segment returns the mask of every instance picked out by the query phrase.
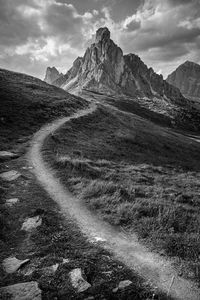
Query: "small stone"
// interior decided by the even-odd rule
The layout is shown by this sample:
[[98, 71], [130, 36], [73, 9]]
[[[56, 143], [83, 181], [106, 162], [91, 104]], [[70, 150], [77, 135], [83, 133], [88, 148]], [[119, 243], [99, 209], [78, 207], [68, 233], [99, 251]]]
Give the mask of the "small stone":
[[19, 199], [17, 198], [10, 198], [12, 199], [7, 199], [6, 201], [6, 205], [11, 207], [12, 206], [18, 202], [19, 202]]
[[9, 257], [5, 259], [4, 259], [2, 264], [5, 271], [10, 274], [16, 272], [21, 266], [30, 261], [29, 259], [21, 260], [20, 260], [15, 257]]
[[0, 151], [0, 161], [3, 161], [19, 157], [19, 155], [15, 153], [13, 153], [9, 151]]
[[57, 270], [59, 266], [58, 262], [57, 264], [47, 267], [46, 267], [42, 269], [42, 273], [46, 275], [53, 275]]
[[113, 289], [113, 293], [115, 293], [119, 290], [121, 290], [131, 285], [133, 283], [129, 280], [123, 280], [125, 281], [121, 281], [118, 286], [119, 287], [117, 287]]
[[18, 172], [14, 170], [6, 172], [0, 174], [0, 178], [1, 178], [7, 181], [13, 181], [17, 179], [17, 178], [21, 176], [22, 175]]
[[32, 231], [32, 229], [34, 229], [38, 227], [42, 224], [42, 218], [39, 216], [34, 216], [36, 217], [28, 218], [26, 219], [22, 225], [21, 230], [24, 230], [28, 232]]
[[73, 269], [69, 274], [71, 281], [72, 285], [77, 291], [78, 292], [83, 292], [87, 290], [87, 289], [91, 287], [91, 286], [82, 276], [82, 270], [79, 268], [75, 268], [77, 269]]
[[[40, 300], [42, 299], [41, 295], [41, 291], [38, 286], [38, 283], [34, 281], [29, 281], [31, 282], [20, 283], [0, 288], [0, 298], [2, 299], [21, 300]], [[9, 299], [8, 297], [9, 294]]]
[[63, 258], [63, 264], [68, 263], [71, 261], [68, 259]]

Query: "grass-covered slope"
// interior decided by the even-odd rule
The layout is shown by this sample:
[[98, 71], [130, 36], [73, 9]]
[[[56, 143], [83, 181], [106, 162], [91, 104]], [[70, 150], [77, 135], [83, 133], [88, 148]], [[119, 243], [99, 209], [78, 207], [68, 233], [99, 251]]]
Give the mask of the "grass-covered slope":
[[199, 180], [200, 176], [200, 143], [193, 140], [183, 135], [178, 134], [169, 129], [158, 126], [137, 116], [114, 111], [108, 108], [98, 108], [95, 113], [70, 122], [56, 132], [56, 143], [50, 137], [44, 148], [51, 151], [47, 158], [49, 162], [53, 162], [53, 167], [58, 170], [63, 182], [69, 186], [74, 194], [82, 198], [88, 207], [97, 212], [102, 218], [115, 225], [122, 226], [127, 229], [136, 231], [139, 237], [143, 239], [152, 247], [170, 256], [175, 256], [184, 261], [184, 271], [186, 276], [199, 279], [200, 264], [198, 258], [200, 254], [200, 221], [199, 217], [200, 209], [200, 202], [199, 198], [200, 190]]
[[33, 133], [45, 123], [62, 115], [67, 115], [70, 113], [86, 106], [86, 101], [80, 98], [71, 95], [63, 90], [48, 84], [36, 78], [23, 74], [0, 69], [0, 137], [1, 141], [0, 145], [0, 149], [4, 150], [11, 147], [16, 144], [27, 140], [30, 136]]

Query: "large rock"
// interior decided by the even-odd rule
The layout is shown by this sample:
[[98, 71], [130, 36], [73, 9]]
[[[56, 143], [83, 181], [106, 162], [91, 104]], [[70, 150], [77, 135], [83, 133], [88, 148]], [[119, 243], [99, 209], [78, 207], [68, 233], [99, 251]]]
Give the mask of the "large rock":
[[185, 97], [198, 100], [200, 101], [200, 65], [197, 64], [193, 62], [187, 61], [181, 65], [173, 72], [168, 76], [167, 81], [167, 82], [180, 89], [180, 90]]
[[29, 259], [21, 260], [20, 260], [15, 257], [9, 257], [5, 259], [4, 259], [2, 264], [3, 266], [3, 270], [4, 268], [5, 272], [11, 274], [15, 272], [21, 267], [28, 262], [29, 262]]
[[77, 292], [83, 292], [87, 290], [87, 289], [91, 287], [91, 285], [83, 278], [82, 274], [82, 270], [79, 268], [75, 268], [77, 269], [73, 269], [69, 274], [72, 286], [76, 289]]
[[31, 282], [20, 283], [0, 288], [0, 299], [9, 300], [7, 299], [16, 300], [40, 300], [42, 299], [41, 295], [41, 291], [38, 286], [38, 283], [33, 281], [29, 281]]

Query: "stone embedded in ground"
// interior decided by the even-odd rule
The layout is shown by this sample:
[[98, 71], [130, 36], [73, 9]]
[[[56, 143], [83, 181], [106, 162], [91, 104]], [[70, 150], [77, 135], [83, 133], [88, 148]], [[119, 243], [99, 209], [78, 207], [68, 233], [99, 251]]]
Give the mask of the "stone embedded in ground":
[[22, 175], [18, 172], [14, 170], [10, 171], [8, 171], [0, 174], [0, 178], [1, 178], [7, 181], [13, 181], [17, 179], [17, 178], [21, 176]]
[[66, 264], [64, 263], [69, 263], [71, 261], [69, 259], [63, 258], [63, 262], [61, 263]]
[[73, 269], [69, 274], [72, 286], [78, 291], [76, 292], [83, 292], [87, 290], [87, 289], [91, 287], [91, 285], [83, 278], [82, 274], [82, 270], [79, 268], [75, 268], [77, 269]]
[[38, 283], [34, 281], [29, 281], [31, 282], [20, 283], [4, 287], [0, 288], [0, 298], [2, 299], [21, 300], [40, 300], [42, 299], [41, 295], [41, 291], [38, 286]]
[[131, 285], [132, 283], [132, 281], [128, 280], [123, 280], [125, 281], [121, 281], [118, 286], [119, 287], [117, 287], [114, 289], [113, 290], [114, 294], [115, 293], [119, 290], [121, 290]]
[[13, 153], [9, 151], [0, 151], [0, 161], [10, 160], [9, 159], [20, 157], [19, 156], [19, 155], [15, 153]]
[[5, 271], [7, 273], [11, 274], [15, 272], [22, 266], [26, 263], [30, 261], [29, 259], [21, 260], [20, 260], [15, 257], [9, 257], [5, 259], [4, 259], [2, 264]]
[[18, 202], [19, 202], [19, 199], [17, 198], [10, 198], [12, 199], [7, 199], [6, 201], [6, 205], [11, 207], [12, 206]]
[[39, 216], [34, 216], [36, 217], [28, 218], [26, 219], [22, 225], [21, 230], [24, 230], [28, 232], [33, 230], [34, 229], [38, 227], [42, 224], [42, 218]]
[[59, 266], [58, 262], [57, 264], [47, 267], [46, 267], [41, 270], [44, 275], [53, 275], [57, 270]]

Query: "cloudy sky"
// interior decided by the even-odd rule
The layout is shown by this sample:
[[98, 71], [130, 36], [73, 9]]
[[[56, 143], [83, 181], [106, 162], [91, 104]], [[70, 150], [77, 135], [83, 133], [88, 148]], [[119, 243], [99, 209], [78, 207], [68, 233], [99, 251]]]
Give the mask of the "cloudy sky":
[[47, 66], [56, 66], [60, 71], [65, 72], [70, 68], [74, 59], [78, 56], [82, 56], [90, 42], [97, 28], [107, 26], [111, 32], [112, 39], [123, 49], [124, 53], [137, 53], [148, 66], [152, 66], [156, 72], [161, 73], [165, 76], [175, 69], [178, 65], [187, 60], [200, 63], [200, 0], [0, 0], [0, 67], [29, 74], [43, 78]]

